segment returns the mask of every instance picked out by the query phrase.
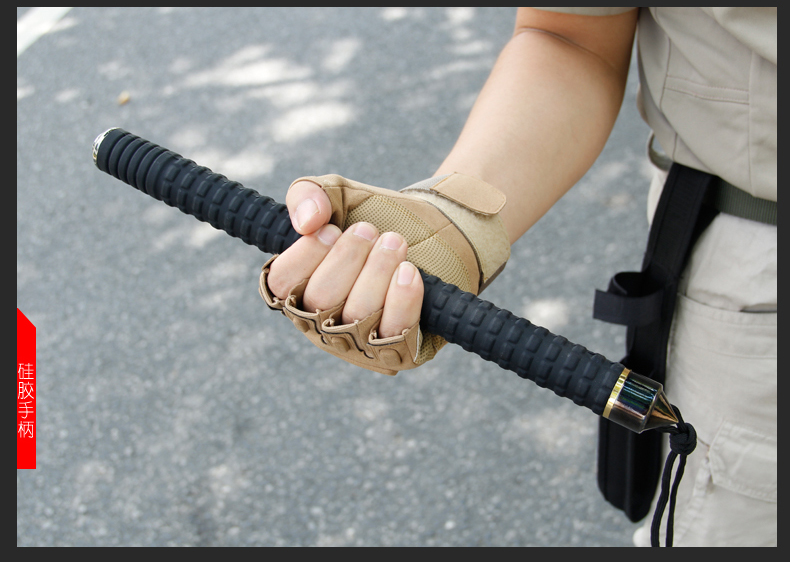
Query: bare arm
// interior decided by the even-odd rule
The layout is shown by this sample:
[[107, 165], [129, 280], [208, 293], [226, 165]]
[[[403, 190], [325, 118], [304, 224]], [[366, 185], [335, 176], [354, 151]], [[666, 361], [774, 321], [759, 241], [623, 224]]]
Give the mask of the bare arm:
[[601, 152], [611, 131], [622, 103], [636, 23], [636, 10], [621, 15], [600, 17], [578, 16], [520, 8], [513, 37], [503, 50], [469, 117], [456, 145], [437, 171], [437, 175], [456, 171], [479, 177], [506, 193], [508, 202], [502, 214], [512, 243], [522, 235], [564, 194], [583, 176]]
[[[502, 214], [511, 244], [522, 235], [583, 176], [601, 152], [615, 122], [623, 97], [637, 17], [636, 10], [618, 16], [586, 17], [519, 8], [513, 37], [503, 50], [468, 119], [455, 146], [436, 174], [459, 172], [478, 177], [504, 192], [508, 200]], [[419, 319], [424, 286], [413, 265], [405, 261], [406, 251], [401, 239], [371, 230], [369, 238], [361, 236], [354, 225], [341, 235], [337, 227], [328, 224], [332, 208], [325, 193], [312, 182], [299, 182], [290, 190], [286, 199], [295, 229], [305, 236], [273, 263], [268, 283], [273, 293], [283, 299], [290, 288], [307, 276], [311, 277], [304, 294], [305, 309], [326, 309], [345, 300], [343, 323], [361, 319], [384, 307], [379, 333], [383, 337], [399, 334]]]

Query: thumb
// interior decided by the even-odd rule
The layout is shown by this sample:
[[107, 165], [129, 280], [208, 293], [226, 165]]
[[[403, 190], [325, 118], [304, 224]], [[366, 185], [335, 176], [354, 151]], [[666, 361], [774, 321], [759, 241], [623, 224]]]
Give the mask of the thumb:
[[299, 233], [303, 235], [311, 234], [329, 222], [332, 212], [332, 208], [329, 198], [320, 186], [310, 180], [303, 180], [295, 183], [291, 186], [286, 197], [286, 203], [293, 227]]

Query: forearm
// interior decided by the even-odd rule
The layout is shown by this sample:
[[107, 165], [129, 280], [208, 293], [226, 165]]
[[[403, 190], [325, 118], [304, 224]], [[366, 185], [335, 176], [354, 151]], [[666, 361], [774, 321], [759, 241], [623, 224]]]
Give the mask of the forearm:
[[501, 213], [512, 244], [584, 175], [601, 152], [614, 124], [623, 98], [628, 62], [621, 59], [614, 64], [578, 45], [546, 32], [530, 29], [517, 32], [504, 49], [474, 106], [456, 145], [437, 171], [437, 175], [456, 171], [479, 177], [506, 193], [508, 203]]

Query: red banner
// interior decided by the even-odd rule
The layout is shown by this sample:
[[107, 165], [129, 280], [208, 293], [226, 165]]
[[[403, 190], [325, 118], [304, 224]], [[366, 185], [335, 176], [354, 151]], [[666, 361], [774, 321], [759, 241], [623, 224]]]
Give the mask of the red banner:
[[24, 315], [21, 311], [17, 308], [17, 361], [18, 365], [17, 388], [17, 469], [36, 469], [36, 328]]

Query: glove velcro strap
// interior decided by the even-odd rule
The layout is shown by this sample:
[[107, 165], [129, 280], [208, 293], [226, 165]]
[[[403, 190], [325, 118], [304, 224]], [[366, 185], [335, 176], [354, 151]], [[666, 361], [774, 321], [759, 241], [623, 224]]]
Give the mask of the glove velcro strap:
[[445, 215], [467, 239], [474, 251], [480, 273], [478, 295], [503, 270], [510, 256], [509, 238], [499, 213], [506, 203], [505, 196], [499, 190], [479, 179], [461, 174], [456, 173], [448, 175], [431, 178], [405, 188], [401, 192], [420, 198], [441, 210]]

